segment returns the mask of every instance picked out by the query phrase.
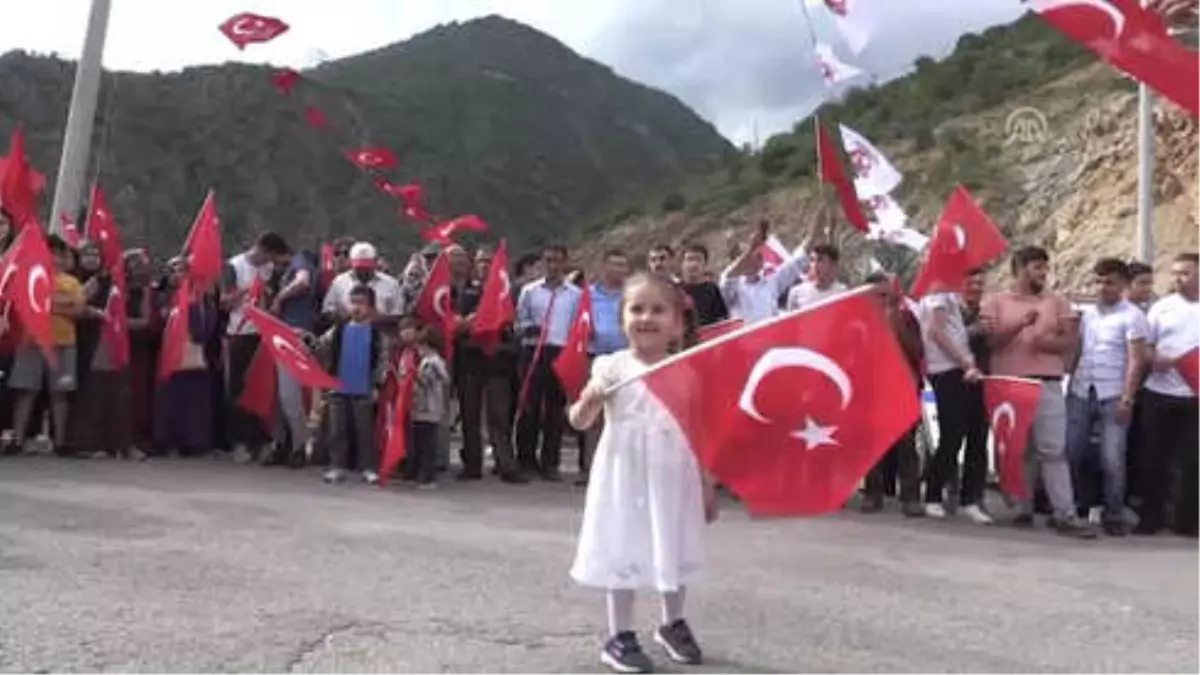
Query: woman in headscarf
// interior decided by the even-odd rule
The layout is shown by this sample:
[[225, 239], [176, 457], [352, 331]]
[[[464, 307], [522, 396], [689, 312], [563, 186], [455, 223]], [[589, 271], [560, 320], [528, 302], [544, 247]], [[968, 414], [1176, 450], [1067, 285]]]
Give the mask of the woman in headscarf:
[[[213, 379], [207, 345], [217, 332], [218, 316], [217, 302], [210, 289], [192, 290], [186, 306], [186, 315], [178, 318], [183, 324], [184, 341], [179, 353], [179, 363], [171, 364], [173, 371], [160, 385], [157, 393], [160, 404], [155, 417], [157, 445], [171, 454], [194, 456], [206, 454], [214, 449], [214, 433], [212, 401]], [[184, 261], [173, 261], [171, 298], [163, 308], [164, 323], [174, 308], [174, 294], [186, 267]], [[163, 350], [171, 346], [166, 343], [169, 336], [164, 335]]]
[[142, 457], [153, 449], [156, 374], [162, 324], [156, 309], [151, 261], [144, 249], [134, 249], [125, 252], [123, 256], [127, 284], [126, 315], [130, 347], [129, 381], [130, 385], [130, 435], [131, 457]]

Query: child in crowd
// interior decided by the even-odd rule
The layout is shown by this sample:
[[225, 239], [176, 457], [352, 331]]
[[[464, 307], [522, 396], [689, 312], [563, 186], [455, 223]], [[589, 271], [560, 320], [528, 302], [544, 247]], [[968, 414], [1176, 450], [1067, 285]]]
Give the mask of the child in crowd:
[[[438, 435], [444, 422], [450, 381], [448, 368], [441, 355], [444, 349], [444, 338], [435, 326], [428, 325], [421, 329], [417, 345], [415, 381], [409, 408], [411, 423], [411, 459], [406, 465], [405, 480], [415, 480], [419, 488], [436, 488]], [[401, 380], [405, 377], [402, 371]]]
[[323, 477], [327, 483], [340, 483], [351, 464], [351, 452], [355, 452], [364, 482], [374, 484], [378, 482], [378, 450], [375, 443], [374, 410], [380, 376], [386, 366], [383, 354], [383, 337], [373, 322], [375, 311], [375, 294], [371, 287], [359, 284], [350, 291], [348, 316], [340, 320], [319, 339], [317, 349], [325, 358], [327, 369], [339, 379], [341, 387], [329, 395], [327, 412], [330, 416], [330, 468]]
[[571, 575], [582, 585], [607, 589], [609, 636], [601, 654], [601, 662], [618, 673], [651, 673], [654, 664], [642, 650], [632, 626], [635, 589], [650, 587], [662, 593], [662, 625], [653, 636], [674, 662], [690, 665], [702, 663], [702, 653], [683, 615], [684, 587], [696, 580], [702, 568], [704, 525], [716, 518], [715, 485], [701, 469], [676, 423], [639, 379], [613, 390], [613, 386], [631, 379], [669, 356], [673, 345], [681, 340], [685, 326], [682, 296], [667, 277], [645, 274], [632, 276], [625, 284], [621, 304], [621, 325], [630, 349], [595, 358], [589, 383], [569, 412], [570, 423], [579, 430], [592, 426], [602, 411], [606, 422], [593, 461], [578, 549]]
[[54, 359], [51, 363], [28, 335], [14, 355], [8, 387], [18, 392], [14, 412], [14, 437], [11, 442], [14, 450], [19, 451], [24, 444], [37, 397], [45, 385], [49, 391], [54, 446], [58, 453], [68, 452], [67, 439], [69, 404], [71, 394], [77, 389], [77, 344], [76, 322], [82, 315], [99, 316], [103, 313], [87, 307], [82, 284], [70, 273], [74, 266], [74, 255], [65, 241], [56, 236], [50, 236], [47, 243], [53, 258], [55, 276], [51, 310], [51, 319]]

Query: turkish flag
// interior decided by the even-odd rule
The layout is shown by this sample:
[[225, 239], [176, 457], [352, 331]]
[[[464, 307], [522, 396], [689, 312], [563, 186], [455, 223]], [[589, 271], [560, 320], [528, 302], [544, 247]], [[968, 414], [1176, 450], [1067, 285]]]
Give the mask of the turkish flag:
[[399, 198], [405, 206], [410, 206], [421, 207], [423, 204], [423, 189], [419, 183], [398, 184], [394, 183], [384, 176], [380, 176], [375, 179], [375, 184], [380, 190], [393, 197]]
[[289, 30], [289, 25], [278, 18], [268, 17], [249, 12], [242, 12], [229, 18], [218, 27], [220, 31], [242, 51], [248, 43], [264, 43], [269, 41]]
[[742, 319], [738, 318], [730, 318], [703, 326], [697, 327], [697, 338], [700, 343], [706, 342], [735, 331], [743, 327], [744, 323]]
[[66, 213], [60, 213], [60, 221], [62, 228], [62, 236], [65, 242], [72, 248], [77, 249], [82, 239], [77, 226]]
[[397, 164], [396, 156], [391, 150], [385, 147], [364, 147], [356, 149], [345, 151], [345, 156], [353, 163], [361, 169], [371, 169], [394, 168]]
[[390, 425], [387, 431], [387, 439], [381, 458], [379, 470], [380, 485], [384, 486], [406, 454], [407, 424], [409, 413], [409, 405], [415, 384], [415, 378], [418, 365], [417, 356], [414, 350], [404, 350], [399, 359], [402, 375], [396, 385], [391, 403], [392, 407]]
[[1007, 242], [997, 226], [977, 204], [966, 189], [960, 185], [955, 188], [938, 220], [923, 264], [914, 282], [910, 296], [918, 299], [928, 292], [931, 285], [939, 283], [949, 290], [959, 291], [970, 269], [981, 267], [1001, 256], [1007, 247]]
[[184, 247], [184, 256], [189, 262], [188, 276], [192, 283], [198, 290], [203, 291], [220, 278], [222, 259], [220, 222], [215, 209], [214, 194], [210, 189], [187, 237]]
[[303, 387], [326, 390], [340, 388], [340, 381], [328, 373], [323, 369], [293, 329], [279, 319], [256, 307], [246, 306], [245, 315], [257, 328], [263, 345], [267, 346], [275, 360], [279, 364]]
[[817, 141], [817, 157], [822, 181], [834, 186], [846, 218], [855, 228], [864, 233], [869, 231], [868, 221], [862, 210], [854, 185], [847, 176], [842, 165], [836, 146], [818, 119], [814, 119]]
[[186, 345], [189, 340], [189, 321], [191, 294], [191, 285], [185, 276], [180, 282], [173, 295], [172, 308], [169, 312], [163, 332], [163, 340], [159, 358], [157, 377], [159, 381], [165, 380], [180, 367]]
[[420, 206], [413, 206], [403, 205], [399, 210], [400, 214], [411, 220], [428, 223], [433, 223], [436, 219], [426, 210]]
[[442, 222], [422, 230], [421, 235], [425, 240], [447, 245], [453, 242], [453, 237], [461, 231], [487, 232], [488, 224], [475, 214], [467, 214]]
[[31, 337], [42, 350], [48, 360], [55, 361], [52, 328], [52, 308], [55, 285], [55, 272], [52, 256], [40, 227], [22, 228], [6, 257], [8, 264], [0, 278], [0, 298], [11, 301], [16, 310], [26, 336]]
[[[24, 148], [24, 135], [22, 127], [18, 125], [12, 132], [9, 149], [9, 154], [3, 166], [3, 171], [0, 175], [0, 204], [13, 218], [13, 230], [21, 229], [30, 222], [36, 222], [37, 216], [36, 196], [40, 190], [36, 174], [29, 165]], [[44, 186], [44, 176], [40, 181]]]
[[102, 328], [102, 342], [107, 346], [113, 367], [119, 370], [130, 365], [130, 344], [127, 323], [127, 306], [126, 302], [127, 286], [123, 269], [119, 266], [113, 276], [113, 281], [105, 307], [105, 319]]
[[260, 343], [246, 372], [245, 386], [237, 401], [239, 407], [259, 417], [263, 422], [264, 428], [273, 429], [275, 421], [277, 380], [276, 366], [269, 347]]
[[328, 128], [328, 122], [326, 117], [322, 110], [315, 106], [310, 104], [305, 106], [304, 111], [305, 118], [308, 124], [315, 129], [322, 130]]
[[433, 263], [421, 292], [414, 306], [414, 315], [420, 322], [435, 324], [442, 326], [446, 325], [453, 316], [451, 305], [451, 275], [447, 256], [443, 250], [438, 256]]
[[[256, 274], [249, 287], [245, 299], [245, 305], [254, 306], [261, 306], [263, 300], [266, 293], [265, 282], [261, 275]], [[250, 319], [243, 313], [236, 330], [240, 332], [245, 323]]]
[[585, 285], [582, 289], [573, 320], [566, 342], [552, 364], [552, 368], [560, 381], [568, 399], [572, 401], [577, 400], [586, 384], [589, 372], [588, 353], [593, 329], [592, 312], [592, 303], [589, 288]]
[[1200, 348], [1193, 348], [1182, 356], [1176, 361], [1175, 368], [1194, 393], [1200, 393]]
[[[867, 0], [808, 0], [814, 4], [824, 4], [834, 17], [834, 22], [839, 32], [855, 54], [862, 52], [872, 39], [880, 22], [877, 14], [870, 9], [871, 2]], [[878, 9], [881, 3], [876, 0], [874, 9]]]
[[1001, 489], [1006, 493], [1018, 499], [1027, 499], [1029, 494], [1024, 475], [1024, 450], [1037, 411], [1042, 384], [1039, 380], [1010, 377], [988, 376], [983, 379], [984, 397], [994, 445]]
[[470, 332], [488, 343], [487, 352], [493, 351], [503, 329], [515, 320], [515, 305], [511, 292], [511, 280], [509, 274], [506, 241], [502, 239], [493, 256], [483, 287], [480, 299], [472, 320]]
[[272, 74], [271, 79], [274, 86], [283, 95], [288, 96], [300, 79], [300, 74], [292, 68], [286, 68]]
[[1194, 116], [1200, 115], [1200, 97], [1198, 90], [1200, 63], [1196, 52], [1186, 47], [1171, 36], [1156, 12], [1141, 7], [1139, 0], [1032, 0], [1031, 7], [1044, 20], [1069, 38], [1085, 46], [1111, 65], [1137, 79], [1189, 111]]
[[646, 371], [640, 378], [678, 424], [702, 466], [741, 497], [752, 514], [819, 514], [839, 509], [896, 439], [913, 427], [920, 414], [919, 402], [912, 392], [912, 373], [904, 354], [871, 288], [862, 288], [821, 304], [756, 324], [753, 328], [690, 349]]
[[113, 274], [116, 267], [123, 267], [123, 250], [120, 235], [112, 211], [100, 186], [96, 183], [92, 187], [88, 216], [85, 226], [84, 233], [87, 239], [98, 243], [103, 264], [108, 271]]

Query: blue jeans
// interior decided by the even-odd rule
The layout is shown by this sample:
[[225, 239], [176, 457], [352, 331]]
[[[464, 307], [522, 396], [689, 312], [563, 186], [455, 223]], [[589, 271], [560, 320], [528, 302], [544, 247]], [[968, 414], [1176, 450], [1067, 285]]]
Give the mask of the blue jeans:
[[[1071, 464], [1079, 506], [1084, 509], [1093, 505], [1100, 490], [1088, 489], [1095, 481], [1089, 479], [1098, 463], [1103, 482], [1102, 491], [1105, 521], [1120, 521], [1123, 512], [1126, 483], [1126, 458], [1127, 424], [1117, 420], [1118, 398], [1099, 400], [1094, 390], [1090, 390], [1086, 399], [1073, 393], [1068, 395], [1067, 408], [1068, 421], [1067, 440], [1067, 453]], [[1098, 442], [1093, 443], [1093, 439], [1098, 437]]]

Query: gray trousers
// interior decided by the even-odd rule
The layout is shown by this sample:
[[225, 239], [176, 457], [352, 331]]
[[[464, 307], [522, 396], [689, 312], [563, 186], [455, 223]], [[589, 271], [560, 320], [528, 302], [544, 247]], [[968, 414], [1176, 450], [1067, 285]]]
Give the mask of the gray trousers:
[[350, 458], [352, 452], [356, 453], [357, 469], [364, 471], [378, 471], [379, 455], [374, 436], [374, 417], [375, 405], [370, 397], [333, 394], [330, 398], [328, 411], [330, 416], [329, 436], [331, 460], [331, 467], [335, 469], [347, 469], [351, 467]]
[[[1070, 466], [1066, 453], [1067, 417], [1067, 408], [1061, 381], [1043, 381], [1037, 411], [1030, 433], [1025, 455], [1025, 477], [1027, 486], [1036, 486], [1038, 469], [1055, 517], [1062, 518], [1074, 516], [1075, 505]], [[1033, 501], [1031, 497], [1020, 502], [1020, 513], [1033, 514]]]
[[[298, 452], [303, 450], [309, 438], [310, 433], [304, 408], [302, 387], [284, 368], [277, 366], [277, 394], [280, 407], [280, 425], [290, 433], [291, 444], [290, 451]], [[275, 438], [283, 438], [285, 434], [279, 433]]]

